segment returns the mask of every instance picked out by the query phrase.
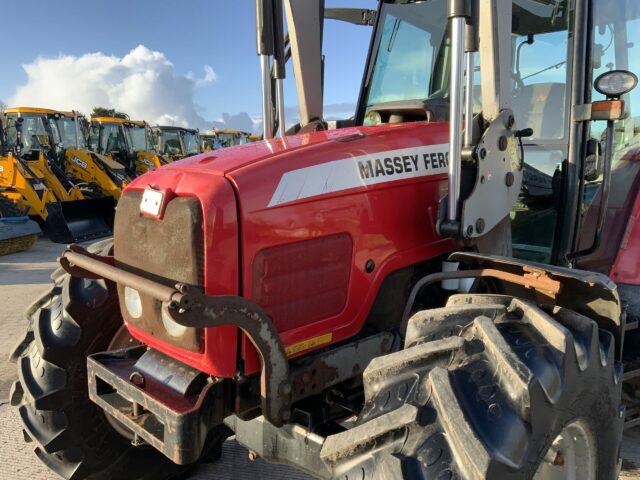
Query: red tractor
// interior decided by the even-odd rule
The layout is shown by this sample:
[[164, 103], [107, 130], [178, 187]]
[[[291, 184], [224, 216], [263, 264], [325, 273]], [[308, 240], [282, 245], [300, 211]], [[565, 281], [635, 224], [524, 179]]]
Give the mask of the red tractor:
[[[640, 129], [636, 70], [640, 70], [640, 4], [631, 0], [381, 0], [376, 11], [326, 9], [321, 0], [286, 0], [287, 43], [284, 39], [281, 1], [257, 1], [258, 48], [263, 74], [265, 141], [194, 156], [147, 173], [128, 185], [117, 207], [114, 240], [85, 249], [72, 244], [62, 256], [52, 289], [28, 310], [29, 330], [13, 354], [20, 374], [10, 396], [39, 458], [64, 478], [167, 478], [220, 455], [222, 443], [230, 434], [259, 457], [294, 466], [320, 478], [609, 479], [618, 476], [622, 427], [640, 423], [638, 320], [640, 316]], [[326, 123], [322, 115], [322, 37], [324, 16], [374, 26], [359, 100], [353, 120]], [[290, 57], [296, 78], [301, 123], [285, 133], [282, 85], [285, 60]]]

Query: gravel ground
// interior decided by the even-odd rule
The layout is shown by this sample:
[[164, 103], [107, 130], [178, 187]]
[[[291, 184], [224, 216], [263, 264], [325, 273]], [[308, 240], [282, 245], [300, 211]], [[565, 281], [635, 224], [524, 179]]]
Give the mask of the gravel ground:
[[[26, 326], [22, 313], [37, 296], [46, 290], [51, 272], [56, 266], [56, 258], [64, 247], [41, 238], [32, 249], [26, 252], [0, 257], [0, 323], [2, 334], [0, 338], [0, 423], [2, 427], [0, 435], [0, 479], [31, 480], [53, 480], [59, 477], [50, 472], [33, 454], [32, 445], [24, 442], [18, 418], [14, 410], [9, 407], [7, 400], [10, 387], [15, 377], [15, 366], [7, 362], [7, 357]], [[288, 479], [293, 480], [311, 478], [287, 467], [269, 464], [261, 460], [249, 461], [247, 450], [232, 439], [225, 443], [222, 459], [217, 463], [198, 467], [191, 478], [195, 480], [215, 479], [224, 480]], [[640, 428], [626, 433], [623, 448], [623, 468], [620, 479], [640, 479]]]

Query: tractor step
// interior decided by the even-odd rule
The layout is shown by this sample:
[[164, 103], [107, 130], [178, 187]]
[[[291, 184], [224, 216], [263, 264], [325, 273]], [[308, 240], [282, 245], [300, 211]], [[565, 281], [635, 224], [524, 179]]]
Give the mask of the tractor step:
[[215, 412], [223, 412], [224, 391], [224, 381], [210, 381], [207, 376], [171, 358], [141, 345], [123, 350], [93, 354], [88, 357], [87, 366], [90, 399], [105, 411], [134, 433], [133, 444], [140, 445], [146, 443], [154, 447], [174, 462], [182, 465], [197, 461], [202, 451], [208, 432], [223, 421], [223, 414], [219, 419]]

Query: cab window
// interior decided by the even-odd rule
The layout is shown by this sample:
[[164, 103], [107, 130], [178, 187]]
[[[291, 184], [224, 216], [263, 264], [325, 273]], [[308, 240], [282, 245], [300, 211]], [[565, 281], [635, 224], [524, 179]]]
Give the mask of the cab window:
[[100, 149], [101, 153], [120, 152], [127, 152], [127, 146], [120, 125], [114, 124], [103, 124], [100, 140]]
[[568, 1], [563, 0], [543, 5], [528, 6], [524, 3], [514, 2], [513, 9], [512, 66], [511, 70], [512, 88], [511, 106], [518, 128], [531, 128], [534, 134], [524, 140], [524, 157], [523, 182], [519, 198], [511, 213], [512, 225], [513, 253], [516, 258], [551, 263], [557, 221], [560, 208], [563, 167], [568, 154], [569, 81], [570, 37], [570, 11]]

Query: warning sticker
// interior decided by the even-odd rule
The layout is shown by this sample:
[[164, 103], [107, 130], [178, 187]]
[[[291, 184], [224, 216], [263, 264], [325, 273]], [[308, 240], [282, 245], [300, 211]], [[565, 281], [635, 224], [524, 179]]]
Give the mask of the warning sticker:
[[351, 157], [328, 162], [288, 172], [283, 175], [268, 205], [270, 207], [293, 201], [342, 190], [411, 178], [447, 173], [449, 157], [448, 144], [433, 145], [401, 149]]
[[332, 333], [328, 333], [320, 336], [315, 337], [287, 346], [285, 349], [287, 356], [291, 356], [303, 351], [316, 347], [330, 343], [332, 340]]

